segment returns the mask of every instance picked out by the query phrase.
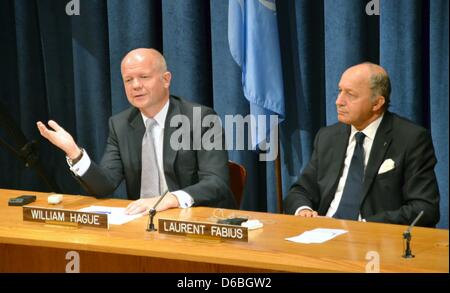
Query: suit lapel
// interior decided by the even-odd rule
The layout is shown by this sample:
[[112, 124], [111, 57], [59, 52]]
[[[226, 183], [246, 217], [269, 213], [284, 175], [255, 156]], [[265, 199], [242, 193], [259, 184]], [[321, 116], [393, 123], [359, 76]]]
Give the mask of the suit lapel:
[[383, 119], [376, 133], [374, 141], [372, 146], [370, 155], [368, 163], [366, 167], [365, 176], [363, 186], [363, 202], [368, 193], [371, 186], [385, 157], [386, 152], [388, 149], [392, 140], [391, 130], [392, 128], [392, 118], [390, 112], [385, 112]]
[[343, 167], [347, 148], [350, 132], [350, 126], [343, 124], [342, 123], [340, 128], [335, 134], [332, 140], [332, 144], [331, 148], [332, 150], [331, 163], [329, 167], [330, 172], [327, 173], [332, 175], [327, 181], [328, 185], [325, 190], [326, 197], [321, 206], [320, 212], [325, 213], [334, 197], [336, 191], [337, 185], [342, 174]]
[[332, 181], [335, 186], [341, 176], [342, 171], [349, 139], [350, 131], [350, 126], [346, 125], [342, 125], [341, 129], [336, 135], [334, 139], [334, 144], [333, 148], [334, 152], [333, 157], [337, 159], [335, 159], [330, 167], [334, 172], [336, 176], [335, 180]]
[[141, 172], [142, 164], [142, 141], [145, 131], [145, 126], [141, 115], [139, 110], [135, 108], [130, 115], [128, 121], [131, 128], [130, 134], [129, 145], [129, 149], [134, 153], [130, 155], [131, 160], [132, 170], [139, 170], [138, 175], [139, 187], [140, 185]]
[[180, 114], [180, 110], [178, 104], [176, 104], [174, 99], [170, 98], [170, 102], [168, 111], [165, 122], [164, 132], [163, 155], [163, 161], [165, 177], [169, 188], [170, 188], [168, 178], [175, 178], [174, 167], [173, 169], [175, 159], [178, 151], [173, 150], [170, 144], [170, 139], [173, 133], [179, 126], [175, 127], [170, 127], [170, 121], [173, 116]]

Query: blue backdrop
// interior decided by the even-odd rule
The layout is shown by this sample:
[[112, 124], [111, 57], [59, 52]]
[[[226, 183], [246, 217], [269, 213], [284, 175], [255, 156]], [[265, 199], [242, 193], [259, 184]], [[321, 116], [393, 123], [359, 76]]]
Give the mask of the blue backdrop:
[[[173, 74], [172, 93], [214, 107], [222, 117], [227, 114], [249, 114], [249, 104], [243, 94], [240, 69], [231, 56], [228, 41], [228, 0], [174, 0], [158, 1], [136, 0], [80, 0], [80, 15], [67, 16], [65, 12], [67, 1], [55, 0], [5, 0], [0, 2], [0, 106], [7, 110], [29, 139], [40, 141], [41, 162], [63, 192], [76, 194], [83, 192], [70, 175], [62, 153], [40, 138], [34, 122], [39, 120], [55, 119], [76, 137], [77, 141], [88, 150], [92, 158], [98, 161], [103, 153], [107, 134], [107, 118], [128, 106], [120, 75], [120, 60], [127, 51], [137, 47], [153, 47], [162, 51]], [[320, 127], [336, 122], [335, 101], [339, 76], [348, 66], [364, 61], [380, 63], [391, 75], [393, 89], [390, 109], [430, 129], [439, 162], [436, 169], [441, 195], [441, 227], [448, 227], [448, 34], [448, 0], [415, 1], [411, 0], [380, 1], [380, 15], [366, 15], [366, 0], [327, 0], [323, 1], [285, 0], [276, 3], [286, 110], [285, 119], [280, 125], [281, 162], [284, 195], [310, 158], [314, 136]], [[230, 158], [245, 165], [249, 173], [242, 209], [276, 212], [276, 193], [274, 163], [259, 162], [257, 154], [250, 151], [230, 151]], [[7, 150], [0, 147], [0, 187], [34, 190], [47, 190], [33, 171], [29, 170]], [[9, 134], [0, 127], [0, 139], [9, 141]], [[124, 195], [122, 188], [116, 195]]]

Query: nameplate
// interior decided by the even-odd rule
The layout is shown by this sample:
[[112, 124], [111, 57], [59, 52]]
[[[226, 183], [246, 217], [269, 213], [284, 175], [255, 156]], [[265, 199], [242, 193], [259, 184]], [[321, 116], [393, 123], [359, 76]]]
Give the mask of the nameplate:
[[204, 236], [210, 238], [248, 242], [248, 228], [246, 227], [232, 225], [220, 224], [201, 222], [183, 221], [170, 219], [159, 219], [158, 222], [159, 232], [161, 233], [187, 236], [191, 235]]
[[75, 211], [71, 210], [67, 210], [48, 208], [28, 206], [23, 206], [23, 220], [26, 221], [39, 222], [53, 224], [64, 224], [80, 226], [86, 226], [90, 227], [108, 229], [108, 214]]

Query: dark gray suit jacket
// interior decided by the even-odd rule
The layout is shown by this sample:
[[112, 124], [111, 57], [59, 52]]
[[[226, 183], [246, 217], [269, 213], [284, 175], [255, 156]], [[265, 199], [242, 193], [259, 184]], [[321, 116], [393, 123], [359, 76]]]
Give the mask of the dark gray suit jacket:
[[[410, 224], [422, 209], [425, 213], [417, 224], [423, 226], [434, 226], [439, 220], [439, 193], [434, 170], [436, 160], [431, 138], [427, 130], [414, 124], [409, 121], [389, 112], [386, 112], [375, 136], [365, 174], [363, 189], [363, 197], [360, 210], [362, 218], [368, 221], [392, 223], [397, 224]], [[338, 123], [321, 129], [315, 138], [314, 149], [311, 160], [302, 173], [298, 180], [291, 188], [285, 200], [285, 212], [292, 214], [301, 206], [308, 206], [318, 211], [319, 215], [325, 215], [334, 197], [339, 180], [341, 176], [351, 127], [342, 123]], [[382, 174], [378, 174], [379, 169], [384, 160], [391, 158], [395, 163], [395, 169]]]
[[[192, 144], [190, 150], [173, 150], [170, 146], [170, 139], [174, 131], [180, 128], [181, 124], [174, 127], [170, 126], [171, 118], [178, 114], [185, 115], [190, 122], [190, 138], [193, 142], [193, 108], [198, 106], [201, 111], [201, 117], [211, 114], [216, 114], [213, 110], [207, 107], [192, 103], [178, 97], [170, 96], [168, 112], [165, 120], [163, 151], [163, 165], [165, 178], [170, 191], [183, 190], [192, 196], [196, 205], [229, 208], [235, 208], [235, 202], [229, 187], [228, 155], [226, 150], [193, 150]], [[125, 178], [128, 199], [138, 199], [140, 195], [142, 138], [145, 132], [145, 126], [139, 110], [132, 107], [110, 118], [109, 123], [109, 136], [107, 140], [106, 150], [99, 166], [93, 162], [85, 174], [78, 179], [82, 185], [89, 193], [98, 197], [105, 197], [113, 192]], [[202, 128], [202, 134], [206, 132], [208, 128]], [[224, 134], [220, 127], [222, 138], [224, 143]]]

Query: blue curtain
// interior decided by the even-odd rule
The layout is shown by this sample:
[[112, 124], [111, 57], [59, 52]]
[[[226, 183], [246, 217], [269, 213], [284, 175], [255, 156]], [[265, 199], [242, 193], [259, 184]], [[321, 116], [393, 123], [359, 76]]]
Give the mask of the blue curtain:
[[[70, 132], [95, 160], [100, 160], [106, 142], [108, 117], [128, 107], [120, 75], [120, 62], [125, 53], [136, 47], [153, 47], [163, 52], [173, 74], [172, 93], [214, 107], [223, 120], [226, 114], [246, 116], [250, 110], [242, 90], [240, 69], [231, 56], [228, 44], [228, 0], [167, 0], [163, 1], [131, 0], [80, 0], [80, 15], [67, 16], [65, 10], [68, 0], [5, 0], [0, 2], [0, 65], [0, 105], [22, 130], [27, 138], [39, 142], [41, 165], [63, 192], [77, 194], [83, 192], [70, 175], [63, 154], [39, 136], [35, 124], [37, 120], [54, 119]], [[410, 0], [380, 1], [380, 15], [366, 15], [366, 0], [327, 0], [323, 1], [285, 0], [277, 2], [277, 12], [286, 110], [285, 119], [280, 125], [280, 146], [283, 194], [285, 194], [309, 160], [314, 137], [320, 127], [336, 122], [335, 102], [338, 81], [345, 68], [358, 62], [371, 61], [385, 66], [391, 77], [393, 88], [391, 103], [392, 110], [431, 130], [438, 161], [436, 169], [441, 196], [441, 220], [438, 227], [448, 227], [448, 21], [448, 0]], [[230, 159], [242, 163], [248, 170], [248, 179], [241, 209], [277, 212], [277, 200], [274, 162], [259, 162], [257, 153], [250, 151], [229, 151]], [[32, 171], [0, 144], [0, 187], [33, 190], [49, 190]], [[0, 125], [0, 140], [14, 145], [3, 121]], [[119, 198], [125, 194], [122, 187], [115, 193]]]

